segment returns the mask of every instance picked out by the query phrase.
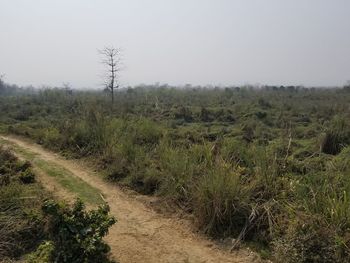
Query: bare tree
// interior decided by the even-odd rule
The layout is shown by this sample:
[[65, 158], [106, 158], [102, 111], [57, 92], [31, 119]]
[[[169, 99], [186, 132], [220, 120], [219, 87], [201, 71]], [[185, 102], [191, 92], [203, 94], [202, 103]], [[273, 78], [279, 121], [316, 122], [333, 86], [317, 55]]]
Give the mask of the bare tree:
[[111, 92], [112, 106], [113, 108], [114, 102], [114, 90], [118, 88], [119, 87], [118, 82], [118, 73], [121, 69], [120, 64], [121, 63], [120, 58], [120, 50], [116, 48], [112, 47], [105, 47], [104, 49], [100, 50], [99, 51], [99, 52], [102, 57], [102, 64], [106, 66], [106, 74], [104, 77], [104, 84], [107, 90]]

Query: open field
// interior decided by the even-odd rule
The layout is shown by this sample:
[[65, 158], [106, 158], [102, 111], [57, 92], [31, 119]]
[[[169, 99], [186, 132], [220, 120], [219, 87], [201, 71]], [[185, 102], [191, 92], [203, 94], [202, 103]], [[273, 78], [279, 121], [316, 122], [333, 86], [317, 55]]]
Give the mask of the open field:
[[101, 1], [85, 0], [35, 1], [0, 1], [0, 263], [312, 263], [350, 263], [350, 0], [321, 1], [317, 0], [219, 0], [159, 0]]
[[[116, 92], [114, 105], [111, 109], [110, 99], [106, 94], [95, 91], [42, 90], [34, 93], [22, 92], [0, 97], [0, 126], [3, 133], [20, 135], [71, 158], [81, 158], [105, 176], [106, 181], [128, 187], [143, 194], [157, 196], [165, 206], [180, 209], [194, 218], [193, 222], [201, 232], [215, 239], [232, 239], [232, 249], [248, 245], [258, 251], [263, 258], [269, 258], [276, 262], [343, 262], [350, 256], [350, 202], [348, 197], [350, 193], [350, 94], [348, 89], [308, 89], [297, 87], [266, 87], [262, 89], [245, 88], [207, 89], [195, 88], [182, 90], [166, 87], [140, 87]], [[57, 173], [62, 174], [61, 184], [69, 190], [74, 190], [74, 184], [67, 183], [64, 178], [71, 178], [69, 172], [34, 159], [34, 163], [55, 177]]]

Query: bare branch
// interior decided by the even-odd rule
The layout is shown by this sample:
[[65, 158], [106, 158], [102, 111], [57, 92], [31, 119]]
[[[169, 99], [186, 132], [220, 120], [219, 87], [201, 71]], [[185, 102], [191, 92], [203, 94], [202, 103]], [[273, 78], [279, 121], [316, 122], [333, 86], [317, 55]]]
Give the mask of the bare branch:
[[119, 65], [121, 61], [120, 58], [120, 49], [119, 49], [112, 47], [106, 47], [103, 49], [98, 51], [102, 58], [101, 63], [106, 66], [106, 76], [104, 80], [105, 88], [111, 91], [112, 102], [112, 106], [113, 108], [114, 100], [114, 90], [118, 88], [119, 88], [118, 81], [118, 73], [121, 69], [120, 65]]

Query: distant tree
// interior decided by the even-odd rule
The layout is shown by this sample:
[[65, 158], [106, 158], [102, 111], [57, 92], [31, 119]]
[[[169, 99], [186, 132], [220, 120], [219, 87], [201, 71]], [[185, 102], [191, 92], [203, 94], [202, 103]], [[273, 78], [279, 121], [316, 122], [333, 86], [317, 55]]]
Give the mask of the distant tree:
[[121, 53], [119, 49], [112, 47], [105, 47], [104, 49], [100, 50], [99, 51], [99, 52], [102, 57], [102, 64], [106, 66], [106, 74], [104, 78], [104, 84], [106, 88], [111, 94], [112, 108], [114, 104], [114, 90], [118, 88], [119, 88], [118, 81], [118, 73], [121, 69], [120, 65], [121, 61], [120, 56]]

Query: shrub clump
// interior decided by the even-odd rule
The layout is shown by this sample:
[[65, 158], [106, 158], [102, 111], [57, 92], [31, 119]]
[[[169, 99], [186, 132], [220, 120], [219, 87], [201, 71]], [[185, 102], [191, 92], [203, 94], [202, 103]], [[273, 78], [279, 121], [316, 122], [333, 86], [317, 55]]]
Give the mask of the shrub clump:
[[109, 215], [109, 205], [99, 206], [97, 210], [86, 211], [82, 201], [78, 199], [71, 208], [64, 204], [60, 204], [52, 200], [46, 201], [42, 207], [44, 214], [48, 217], [50, 238], [54, 244], [50, 258], [53, 262], [80, 263], [88, 263], [99, 262], [104, 263], [113, 262], [108, 257], [111, 248], [101, 239], [108, 233], [108, 229], [117, 221], [113, 217]]

